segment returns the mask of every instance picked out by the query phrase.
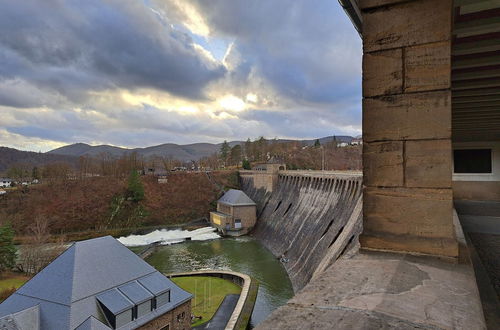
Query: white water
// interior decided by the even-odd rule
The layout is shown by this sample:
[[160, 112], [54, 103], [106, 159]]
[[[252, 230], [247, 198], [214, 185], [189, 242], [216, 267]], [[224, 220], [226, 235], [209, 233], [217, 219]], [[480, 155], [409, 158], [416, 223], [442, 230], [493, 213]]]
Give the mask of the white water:
[[156, 230], [148, 234], [142, 235], [131, 235], [124, 237], [120, 237], [118, 240], [126, 246], [141, 246], [150, 244], [156, 242], [161, 242], [160, 245], [168, 245], [182, 242], [190, 238], [198, 241], [216, 239], [221, 237], [216, 233], [216, 229], [211, 227], [204, 227], [193, 231], [181, 230], [168, 230], [164, 229], [160, 230]]

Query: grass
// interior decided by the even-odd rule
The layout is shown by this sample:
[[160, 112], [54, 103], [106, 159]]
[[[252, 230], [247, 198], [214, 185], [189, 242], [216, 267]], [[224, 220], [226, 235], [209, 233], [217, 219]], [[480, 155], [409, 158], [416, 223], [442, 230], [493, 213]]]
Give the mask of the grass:
[[0, 275], [0, 302], [4, 300], [17, 289], [21, 286], [27, 281], [29, 280], [29, 277], [20, 274], [12, 273], [5, 273]]
[[179, 286], [194, 295], [192, 302], [192, 314], [197, 317], [201, 316], [201, 319], [195, 319], [196, 321], [191, 325], [194, 327], [209, 321], [213, 316], [227, 294], [240, 294], [241, 288], [237, 285], [227, 280], [213, 277], [193, 276], [187, 276], [185, 277], [176, 277], [171, 279]]

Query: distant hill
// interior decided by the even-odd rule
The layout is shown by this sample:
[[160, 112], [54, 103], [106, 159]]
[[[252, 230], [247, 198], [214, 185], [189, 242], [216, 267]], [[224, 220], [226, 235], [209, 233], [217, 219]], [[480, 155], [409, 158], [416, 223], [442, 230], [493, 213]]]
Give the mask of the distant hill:
[[57, 154], [41, 153], [25, 151], [21, 151], [16, 149], [4, 147], [0, 147], [0, 172], [5, 171], [13, 165], [18, 164], [28, 164], [32, 166], [40, 166], [52, 163], [65, 162], [70, 164], [76, 166], [78, 162], [78, 158], [74, 156]]
[[[0, 173], [5, 171], [13, 165], [17, 163], [27, 164], [33, 166], [40, 166], [52, 163], [61, 162], [66, 162], [76, 167], [78, 163], [78, 157], [83, 156], [97, 156], [102, 153], [106, 153], [115, 157], [119, 157], [126, 153], [136, 152], [141, 155], [147, 158], [155, 155], [165, 157], [170, 157], [182, 161], [198, 160], [203, 157], [210, 156], [220, 151], [222, 143], [217, 144], [205, 143], [198, 143], [183, 145], [169, 143], [143, 148], [128, 149], [107, 145], [92, 146], [84, 143], [77, 143], [55, 149], [45, 153], [41, 153], [25, 151], [4, 147], [0, 147]], [[277, 139], [279, 143], [291, 142], [296, 141], [304, 145], [313, 145], [316, 139], [304, 140]], [[336, 141], [349, 142], [354, 138], [350, 136], [336, 136]], [[334, 136], [324, 137], [319, 139], [322, 144], [333, 141]], [[244, 141], [230, 141], [228, 145], [233, 146], [239, 144], [244, 144]]]
[[[48, 154], [74, 156], [78, 157], [86, 155], [91, 156], [96, 156], [102, 153], [108, 153], [114, 156], [120, 156], [126, 153], [136, 152], [140, 155], [146, 157], [154, 156], [171, 157], [178, 160], [183, 161], [197, 160], [204, 157], [213, 155], [215, 153], [219, 152], [222, 144], [200, 143], [181, 145], [170, 143], [143, 148], [139, 148], [129, 149], [106, 145], [93, 146], [82, 143], [76, 143], [49, 151]], [[306, 140], [300, 140], [278, 139], [277, 141], [281, 143], [297, 141], [305, 145], [313, 145], [316, 139]], [[340, 142], [349, 142], [354, 138], [350, 136], [335, 136], [335, 139]], [[322, 144], [333, 141], [334, 136], [324, 137], [319, 139]], [[233, 146], [239, 144], [244, 144], [244, 141], [230, 141], [228, 145]]]

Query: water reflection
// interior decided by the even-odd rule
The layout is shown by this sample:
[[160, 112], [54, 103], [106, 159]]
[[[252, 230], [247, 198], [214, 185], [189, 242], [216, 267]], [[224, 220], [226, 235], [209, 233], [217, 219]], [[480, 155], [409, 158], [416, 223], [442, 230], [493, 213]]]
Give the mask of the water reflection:
[[278, 260], [256, 240], [248, 237], [231, 238], [208, 241], [189, 242], [168, 246], [163, 246], [155, 253], [145, 260], [164, 273], [169, 273], [208, 269], [231, 270], [247, 274], [258, 280], [260, 285], [255, 307], [252, 315], [251, 324], [254, 326], [264, 320], [271, 311], [284, 304], [293, 296], [292, 286], [286, 272]]

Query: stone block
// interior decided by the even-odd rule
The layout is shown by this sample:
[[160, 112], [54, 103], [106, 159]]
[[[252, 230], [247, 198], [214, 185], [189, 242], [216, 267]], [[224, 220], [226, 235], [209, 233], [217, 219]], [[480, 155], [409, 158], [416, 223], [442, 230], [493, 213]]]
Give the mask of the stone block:
[[434, 254], [448, 256], [458, 256], [458, 245], [455, 245], [455, 236], [453, 222], [453, 211], [452, 189], [381, 188], [375, 188], [367, 187], [364, 191], [363, 199], [364, 207], [363, 235], [362, 246], [368, 248], [393, 250]]
[[414, 187], [433, 188], [431, 187], [451, 188], [452, 180], [452, 149], [450, 140], [426, 140], [422, 141], [406, 141], [405, 165], [406, 187]]
[[365, 143], [363, 146], [363, 152], [364, 184], [367, 186], [403, 186], [404, 181], [403, 172], [403, 141], [391, 141], [389, 142], [381, 142]]
[[447, 139], [451, 138], [451, 91], [440, 91], [439, 92], [417, 93], [387, 96], [371, 99], [366, 97], [363, 101], [363, 140], [366, 142], [375, 141], [398, 140], [425, 139]]
[[405, 92], [413, 92], [434, 90], [451, 88], [451, 43], [448, 41], [443, 42], [409, 47], [406, 49], [404, 58], [405, 64]]
[[402, 93], [403, 89], [403, 68], [402, 49], [396, 49], [394, 50], [383, 51], [364, 54], [363, 59], [363, 96], [366, 97], [391, 94]]
[[452, 22], [452, 0], [421, 0], [406, 2], [388, 7], [384, 7], [378, 10], [365, 11], [362, 13], [363, 23], [363, 40], [364, 52], [370, 52], [442, 41], [451, 40]]

